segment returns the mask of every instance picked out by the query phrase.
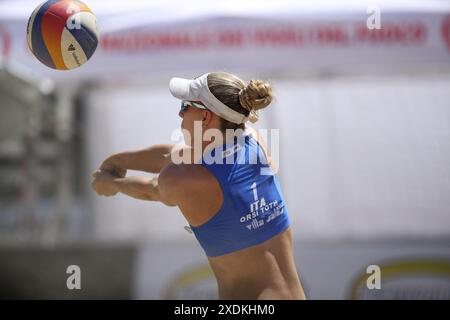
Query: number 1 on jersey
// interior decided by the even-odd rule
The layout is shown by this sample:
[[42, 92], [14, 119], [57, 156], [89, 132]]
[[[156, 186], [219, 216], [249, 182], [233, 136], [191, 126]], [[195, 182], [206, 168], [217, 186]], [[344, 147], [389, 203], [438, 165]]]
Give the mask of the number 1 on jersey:
[[258, 201], [258, 197], [256, 185], [256, 182], [255, 182], [251, 185], [251, 189], [253, 189], [253, 191], [254, 201]]

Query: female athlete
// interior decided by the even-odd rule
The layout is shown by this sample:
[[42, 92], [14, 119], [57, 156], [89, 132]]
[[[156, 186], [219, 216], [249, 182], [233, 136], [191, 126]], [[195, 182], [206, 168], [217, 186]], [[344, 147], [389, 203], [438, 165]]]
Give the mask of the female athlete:
[[[172, 144], [159, 144], [143, 150], [117, 153], [107, 158], [93, 175], [92, 187], [99, 195], [112, 196], [120, 192], [137, 199], [158, 201], [168, 206], [178, 206], [205, 253], [217, 281], [219, 299], [306, 299], [298, 276], [293, 255], [293, 237], [288, 214], [274, 165], [261, 138], [253, 128], [244, 124], [248, 121], [255, 122], [258, 117], [258, 110], [267, 107], [273, 99], [271, 86], [262, 80], [253, 80], [246, 84], [236, 76], [225, 72], [206, 73], [193, 80], [174, 78], [170, 81], [169, 88], [173, 96], [181, 100], [180, 118], [185, 144], [181, 149]], [[159, 174], [153, 178], [125, 176], [127, 169]]]

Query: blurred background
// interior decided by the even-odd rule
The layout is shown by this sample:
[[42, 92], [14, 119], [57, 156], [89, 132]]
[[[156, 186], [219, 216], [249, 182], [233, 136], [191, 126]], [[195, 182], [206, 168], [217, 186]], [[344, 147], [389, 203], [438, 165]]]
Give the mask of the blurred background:
[[[168, 81], [174, 76], [191, 78], [206, 72], [225, 70], [246, 79], [266, 79], [272, 83], [277, 101], [262, 112], [262, 119], [254, 128], [280, 129], [279, 175], [294, 230], [296, 265], [309, 299], [450, 299], [450, 0], [338, 1], [236, 1], [114, 1], [84, 0], [97, 17], [101, 42], [90, 62], [72, 71], [55, 71], [44, 66], [30, 53], [26, 41], [26, 20], [41, 1], [28, 0], [0, 0], [0, 298], [63, 299], [217, 299], [217, 284], [195, 236], [183, 228], [188, 224], [177, 208], [121, 196], [99, 197], [90, 188], [91, 174], [110, 153], [141, 148], [160, 143], [178, 143], [171, 134], [180, 126], [179, 103], [168, 92]], [[366, 289], [367, 266], [375, 264], [381, 267], [381, 290]], [[81, 290], [69, 290], [66, 285], [69, 265], [81, 267]], [[381, 29], [369, 29], [366, 21], [376, 12], [380, 13]]]

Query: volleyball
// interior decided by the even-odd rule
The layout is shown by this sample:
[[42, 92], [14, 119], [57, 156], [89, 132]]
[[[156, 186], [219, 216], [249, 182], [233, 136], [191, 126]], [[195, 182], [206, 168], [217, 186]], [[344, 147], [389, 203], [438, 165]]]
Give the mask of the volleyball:
[[28, 45], [31, 51], [37, 59], [48, 67], [59, 70], [68, 70], [77, 68], [86, 63], [92, 56], [96, 50], [99, 39], [99, 33], [97, 25], [96, 17], [92, 11], [82, 2], [75, 0], [51, 0], [42, 3], [35, 9], [28, 20], [27, 29], [27, 39]]

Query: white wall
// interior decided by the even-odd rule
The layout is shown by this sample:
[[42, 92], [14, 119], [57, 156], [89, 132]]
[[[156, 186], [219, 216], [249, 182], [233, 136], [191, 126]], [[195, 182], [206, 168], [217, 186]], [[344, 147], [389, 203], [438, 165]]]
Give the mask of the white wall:
[[[298, 241], [294, 247], [295, 264], [308, 299], [441, 299], [448, 300], [450, 296], [450, 279], [448, 271], [450, 266], [450, 250], [449, 242], [423, 241], [418, 242], [392, 241], [316, 243], [318, 242]], [[133, 298], [140, 299], [217, 299], [217, 282], [207, 260], [198, 246], [183, 244], [157, 245], [147, 244], [139, 247], [135, 266]], [[381, 270], [381, 290], [369, 290], [365, 288], [366, 281], [358, 282], [359, 277], [368, 276], [366, 270], [369, 265], [378, 265]], [[417, 272], [410, 272], [411, 268]]]
[[[159, 143], [169, 143], [172, 130], [178, 128], [180, 120], [178, 116], [179, 104], [170, 94], [167, 88], [162, 86], [145, 87], [105, 88], [91, 92], [88, 97], [88, 122], [87, 127], [89, 139], [86, 146], [89, 156], [89, 171], [95, 170], [104, 158], [113, 153], [121, 151], [142, 148]], [[97, 238], [112, 240], [126, 240], [140, 238], [151, 240], [160, 240], [170, 239], [174, 236], [183, 241], [191, 239], [188, 233], [184, 230], [185, 220], [175, 207], [166, 207], [159, 203], [135, 200], [124, 195], [120, 195], [113, 197], [98, 197], [91, 192], [93, 208], [95, 219], [95, 230]], [[138, 175], [143, 173], [131, 172], [130, 174]]]
[[[444, 237], [450, 235], [450, 101], [450, 76], [425, 76], [292, 79], [273, 79], [277, 101], [262, 114], [263, 120], [260, 127], [280, 128], [280, 178], [295, 232], [298, 237], [316, 239], [410, 237]], [[89, 154], [89, 170], [94, 170], [104, 157], [114, 152], [148, 146], [157, 143], [170, 142], [171, 131], [179, 126], [178, 103], [170, 94], [167, 88], [168, 79], [162, 79], [160, 83], [135, 86], [113, 86], [96, 89], [88, 94], [87, 150]], [[91, 193], [98, 237], [102, 239], [132, 239], [169, 240], [195, 242], [193, 236], [184, 230], [185, 220], [176, 208], [169, 208], [157, 203], [134, 200], [122, 195], [110, 198], [98, 197]]]
[[416, 237], [449, 236], [450, 229], [450, 77], [423, 77], [419, 78], [401, 77], [338, 79], [297, 82], [277, 82], [280, 105], [279, 122], [285, 134], [282, 139], [285, 143], [283, 149], [282, 166], [289, 174], [284, 175], [284, 183], [292, 214], [298, 215], [297, 226], [302, 235], [314, 237]]

